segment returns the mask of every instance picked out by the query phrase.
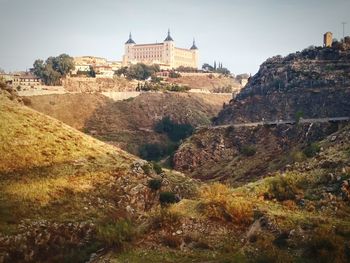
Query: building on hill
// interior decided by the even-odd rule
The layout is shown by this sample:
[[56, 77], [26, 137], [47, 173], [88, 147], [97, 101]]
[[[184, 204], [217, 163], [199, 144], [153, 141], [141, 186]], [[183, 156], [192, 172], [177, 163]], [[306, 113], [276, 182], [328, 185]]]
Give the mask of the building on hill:
[[122, 63], [119, 61], [108, 61], [107, 59], [99, 57], [89, 56], [83, 56], [81, 57], [74, 57], [74, 62], [75, 68], [71, 71], [71, 75], [87, 74], [92, 69], [94, 69], [96, 73], [96, 77], [105, 78], [111, 78], [114, 76], [115, 72], [116, 71], [122, 67]]
[[175, 43], [168, 29], [168, 35], [162, 43], [136, 44], [132, 37], [130, 32], [129, 37], [125, 44], [125, 53], [123, 57], [123, 66], [127, 66], [129, 64], [143, 63], [148, 64], [157, 64], [163, 69], [173, 69], [177, 68], [181, 66], [194, 68], [198, 68], [198, 61], [199, 53], [194, 39], [192, 45], [190, 49], [181, 48], [175, 47]]
[[38, 86], [42, 85], [40, 78], [35, 76], [32, 74], [28, 72], [19, 72], [14, 74], [13, 73], [13, 77], [12, 86], [15, 87], [19, 87], [17, 86], [24, 87], [28, 87], [35, 88], [33, 87]]
[[331, 32], [327, 32], [325, 33], [323, 39], [324, 37], [323, 46], [326, 47], [331, 47], [332, 45], [333, 40], [333, 36]]

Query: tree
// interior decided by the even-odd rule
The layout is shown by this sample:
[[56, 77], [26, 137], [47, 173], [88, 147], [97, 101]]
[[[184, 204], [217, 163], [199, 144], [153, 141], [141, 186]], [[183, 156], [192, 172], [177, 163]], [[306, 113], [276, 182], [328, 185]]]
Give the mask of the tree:
[[119, 75], [123, 74], [127, 76], [127, 78], [131, 79], [144, 80], [148, 79], [150, 77], [156, 72], [160, 71], [159, 65], [155, 65], [149, 66], [145, 64], [141, 63], [137, 63], [139, 64], [131, 65], [130, 67], [126, 68], [121, 68], [123, 69], [117, 71], [118, 76]]
[[214, 71], [214, 67], [207, 63], [205, 63], [202, 65], [202, 69], [205, 70], [210, 71]]
[[57, 57], [49, 57], [45, 62], [39, 59], [34, 62], [31, 72], [38, 77], [43, 80], [46, 85], [60, 85], [61, 81], [61, 78], [66, 76], [74, 67], [74, 62], [73, 58], [66, 54], [62, 54]]
[[89, 76], [94, 78], [95, 76], [96, 78], [96, 73], [93, 67], [91, 66], [89, 66], [89, 70], [88, 74]]
[[44, 71], [45, 69], [45, 65], [43, 60], [38, 59], [37, 61], [36, 59], [33, 65], [33, 68], [31, 70], [32, 73], [38, 77], [42, 79], [43, 79]]
[[213, 67], [215, 71], [217, 69], [216, 62], [215, 60], [214, 62], [214, 67]]

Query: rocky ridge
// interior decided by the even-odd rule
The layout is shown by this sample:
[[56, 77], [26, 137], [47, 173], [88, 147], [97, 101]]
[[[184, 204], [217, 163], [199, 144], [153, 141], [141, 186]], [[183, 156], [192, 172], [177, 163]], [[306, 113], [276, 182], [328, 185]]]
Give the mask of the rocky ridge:
[[350, 38], [346, 38], [345, 44], [334, 44], [331, 48], [313, 47], [289, 55], [285, 57], [277, 56], [267, 59], [260, 67], [258, 73], [253, 76], [241, 91], [219, 114], [214, 123], [218, 125], [223, 124], [267, 120], [271, 121], [279, 119], [289, 120], [290, 119], [295, 119], [297, 114], [305, 118], [340, 117], [350, 115]]

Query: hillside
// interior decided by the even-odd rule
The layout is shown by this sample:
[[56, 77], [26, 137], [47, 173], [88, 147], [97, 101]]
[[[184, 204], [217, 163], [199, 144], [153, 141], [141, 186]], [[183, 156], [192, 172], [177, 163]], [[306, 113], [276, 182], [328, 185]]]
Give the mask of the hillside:
[[229, 183], [232, 185], [241, 185], [245, 183], [253, 181], [284, 168], [285, 166], [304, 159], [303, 151], [312, 143], [321, 140], [326, 136], [336, 131], [344, 125], [340, 123], [313, 123], [315, 124], [283, 125], [261, 125], [254, 127], [235, 127], [231, 126], [216, 128], [203, 128], [199, 130], [181, 145], [174, 157], [174, 168], [196, 178], [207, 181], [221, 181]]
[[350, 192], [350, 126], [348, 125], [319, 142], [320, 150], [317, 154], [300, 161], [253, 183], [246, 184], [238, 188], [233, 188], [217, 183], [203, 185], [199, 190], [197, 195], [166, 208], [157, 214], [149, 214], [148, 229], [132, 247], [120, 253], [111, 251], [95, 258], [94, 263], [109, 261], [114, 262], [217, 262], [291, 262], [319, 263], [333, 262], [344, 263], [350, 261], [350, 208], [349, 204]]
[[64, 89], [69, 92], [92, 92], [115, 91], [135, 91], [137, 85], [137, 81], [130, 81], [122, 77], [116, 77], [116, 75], [113, 79], [107, 78], [82, 78], [76, 77], [68, 78], [64, 79], [63, 84]]
[[178, 78], [168, 78], [166, 81], [170, 83], [174, 83], [182, 85], [187, 86], [193, 89], [200, 89], [207, 90], [211, 92], [222, 92], [221, 89], [224, 88], [228, 87], [232, 87], [232, 92], [233, 92], [237, 93], [242, 87], [239, 82], [232, 78], [221, 75], [218, 76], [214, 74], [210, 75], [212, 76], [207, 75], [197, 76], [199, 75], [187, 76], [185, 75]]
[[[296, 125], [283, 124], [273, 125], [269, 122], [296, 120], [306, 118], [350, 117], [350, 46], [344, 45], [340, 47], [336, 45], [331, 48], [312, 48], [283, 57], [278, 56], [268, 59], [261, 65], [258, 73], [252, 77], [246, 86], [230, 103], [225, 105], [213, 122], [213, 128], [199, 130], [187, 141], [180, 148], [175, 155], [174, 162], [176, 168], [197, 178], [215, 180], [220, 179], [234, 184], [238, 184], [259, 178], [267, 173], [276, 171], [286, 164], [294, 162], [301, 158], [300, 152], [313, 142], [321, 139], [338, 129], [336, 124], [326, 123], [320, 124], [300, 123]], [[262, 122], [258, 127], [235, 127], [229, 125], [253, 122]]]
[[[127, 227], [131, 231], [131, 222], [153, 207], [158, 205], [159, 193], [154, 193], [148, 186], [149, 180], [159, 177], [151, 165], [117, 148], [94, 139], [54, 119], [23, 106], [16, 99], [16, 95], [4, 91], [0, 91], [0, 234], [0, 262], [85, 262], [92, 252], [108, 245], [109, 227], [113, 225]], [[163, 176], [168, 183], [164, 190], [173, 191], [180, 197], [186, 196], [187, 187], [191, 188], [194, 184], [180, 174], [166, 171]]]
[[163, 117], [168, 116], [176, 123], [187, 123], [195, 127], [202, 125], [206, 125], [210, 123], [210, 119], [216, 115], [222, 107], [223, 103], [228, 102], [231, 96], [227, 95], [200, 94], [186, 93], [144, 93], [135, 98], [116, 102], [101, 95], [97, 94], [91, 94], [81, 93], [79, 94], [50, 95], [30, 97], [30, 107], [64, 122], [73, 127], [90, 134], [97, 138], [114, 144], [132, 153], [138, 154], [140, 145], [154, 142], [168, 144], [168, 139], [163, 134], [155, 133], [154, 128], [155, 124], [160, 121]]
[[219, 114], [214, 124], [222, 124], [248, 122], [265, 120], [290, 119], [295, 119], [297, 114], [306, 118], [313, 118], [350, 116], [350, 43], [339, 46], [336, 45], [331, 48], [323, 48], [319, 47], [307, 49], [289, 55], [285, 57], [277, 56], [266, 60], [260, 67], [258, 73], [254, 75], [234, 100], [231, 101]]

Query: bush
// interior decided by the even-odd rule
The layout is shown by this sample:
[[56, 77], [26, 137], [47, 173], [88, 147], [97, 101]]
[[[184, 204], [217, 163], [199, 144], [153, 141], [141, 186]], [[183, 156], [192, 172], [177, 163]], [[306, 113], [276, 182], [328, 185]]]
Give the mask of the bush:
[[253, 219], [253, 213], [252, 204], [243, 198], [241, 197], [233, 196], [232, 193], [228, 187], [222, 184], [218, 183], [213, 184], [208, 186], [203, 187], [200, 192], [200, 197], [203, 208], [202, 210], [208, 217], [219, 220], [233, 222], [237, 224], [244, 225], [248, 225], [252, 223]]
[[163, 173], [163, 169], [162, 169], [161, 165], [160, 165], [156, 162], [152, 162], [153, 168], [153, 170], [157, 173], [155, 174], [159, 174], [158, 175]]
[[178, 124], [172, 121], [169, 116], [167, 116], [162, 118], [155, 126], [154, 130], [159, 133], [165, 133], [172, 141], [177, 142], [184, 139], [188, 137], [193, 133], [194, 129], [192, 125], [188, 124]]
[[166, 88], [166, 90], [174, 92], [185, 92], [191, 89], [187, 86], [183, 86], [176, 84], [170, 84], [172, 85], [168, 85], [164, 88]]
[[243, 146], [240, 150], [241, 153], [246, 156], [251, 156], [255, 155], [256, 151], [256, 148], [254, 146], [250, 145], [248, 146]]
[[162, 180], [160, 179], [152, 179], [148, 181], [148, 186], [151, 190], [156, 191], [160, 189], [162, 185]]
[[292, 182], [292, 177], [288, 177], [279, 175], [279, 176], [274, 177], [270, 183], [269, 192], [265, 193], [265, 197], [268, 199], [276, 198], [278, 201], [293, 200], [297, 197], [295, 196], [301, 192], [301, 190], [296, 186], [296, 182]]
[[142, 164], [142, 168], [145, 174], [147, 175], [151, 174], [152, 171], [150, 170], [152, 170], [150, 165], [147, 163], [143, 165]]
[[163, 146], [161, 144], [157, 143], [152, 143], [148, 144], [145, 144], [140, 147], [139, 151], [140, 157], [146, 160], [158, 160], [165, 155], [165, 150]]
[[125, 219], [121, 219], [117, 221], [104, 224], [97, 227], [97, 239], [104, 244], [108, 246], [114, 246], [121, 247], [123, 246], [125, 242], [131, 241], [133, 236], [134, 236], [134, 232], [130, 221]]
[[128, 78], [130, 79], [145, 80], [152, 76], [154, 73], [160, 71], [159, 66], [157, 65], [148, 66], [148, 65], [141, 63], [137, 63], [139, 64], [132, 65], [128, 67], [125, 67], [121, 69], [116, 72], [117, 75], [124, 75]]
[[166, 208], [161, 208], [161, 210], [152, 215], [150, 219], [150, 225], [151, 229], [160, 229], [163, 227], [169, 227], [169, 225], [176, 226], [181, 224], [181, 215], [178, 213], [172, 211], [168, 211], [170, 210]]
[[310, 158], [315, 156], [320, 150], [320, 146], [316, 143], [312, 143], [308, 145], [303, 151], [303, 153], [304, 153], [306, 157]]
[[145, 144], [140, 147], [139, 152], [139, 156], [144, 159], [150, 161], [158, 161], [164, 157], [168, 155], [170, 155], [174, 152], [175, 152], [178, 147], [178, 143], [170, 142], [170, 143], [163, 145], [164, 144], [155, 143]]
[[175, 194], [172, 192], [161, 192], [159, 198], [160, 203], [163, 205], [175, 203], [179, 201]]

